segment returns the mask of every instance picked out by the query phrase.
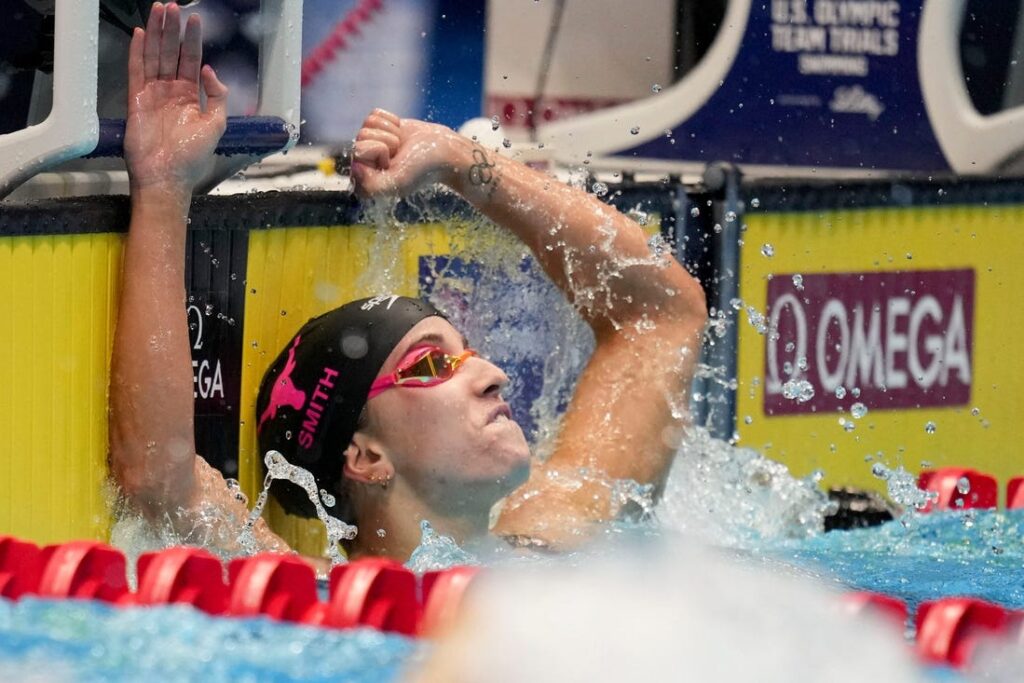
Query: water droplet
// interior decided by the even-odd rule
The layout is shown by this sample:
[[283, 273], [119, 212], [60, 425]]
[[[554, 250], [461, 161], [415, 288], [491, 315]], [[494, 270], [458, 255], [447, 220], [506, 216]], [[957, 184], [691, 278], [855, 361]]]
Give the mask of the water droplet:
[[863, 403], [857, 402], [852, 405], [850, 409], [850, 413], [855, 419], [859, 419], [863, 417], [868, 413], [868, 409]]
[[386, 537], [386, 533], [385, 529], [381, 528], [380, 528], [378, 529], [377, 529], [376, 533], [379, 538], [383, 538]]
[[244, 492], [242, 492], [240, 484], [236, 479], [230, 478], [225, 479], [225, 484], [229, 491], [236, 500], [246, 505], [248, 504], [248, 500]]
[[925, 430], [927, 434], [934, 434], [937, 428], [935, 423], [931, 421], [927, 421], [925, 425]]
[[795, 288], [799, 291], [803, 291], [804, 287], [803, 280], [803, 276], [800, 274], [794, 274], [792, 277], [792, 281]]
[[752, 208], [759, 208], [760, 204], [760, 199], [755, 197], [751, 199], [750, 204]]
[[981, 414], [980, 413], [980, 409], [976, 407], [973, 407], [971, 411], [971, 415], [976, 417]]
[[958, 479], [957, 484], [957, 490], [960, 494], [965, 495], [969, 493], [971, 489], [970, 482], [966, 476], [963, 476]]
[[502, 140], [502, 143], [503, 147], [507, 148], [511, 148], [512, 144], [512, 142], [507, 138], [506, 138]]
[[853, 387], [850, 391], [851, 395], [855, 398], [859, 398], [861, 394], [861, 391], [859, 387]]
[[328, 493], [325, 489], [320, 489], [319, 493], [323, 504], [327, 507], [334, 507], [336, 502], [335, 497]]
[[872, 467], [872, 475], [880, 479], [886, 480], [890, 478], [890, 473], [888, 469], [881, 463], [875, 463]]
[[698, 207], [695, 206], [690, 209], [690, 215], [695, 218], [699, 216], [700, 215], [700, 211]]
[[651, 91], [656, 94], [661, 92], [662, 91], [662, 87], [659, 83], [654, 83], [653, 85], [652, 83]]
[[608, 191], [608, 187], [605, 183], [601, 182], [595, 182], [592, 186], [592, 190], [595, 195], [600, 197], [605, 195]]
[[837, 399], [843, 399], [846, 395], [846, 389], [842, 386], [838, 386], [835, 390], [835, 395]]
[[737, 216], [735, 212], [730, 210], [725, 215], [725, 221], [728, 222], [733, 222], [735, 221]]
[[633, 135], [638, 135], [641, 129], [637, 126], [635, 126], [630, 129], [630, 133]]
[[287, 311], [283, 309], [282, 309], [280, 313], [281, 316], [285, 316], [287, 315]]
[[774, 248], [770, 243], [766, 243], [762, 245], [761, 250], [762, 255], [769, 258], [774, 256]]
[[208, 316], [212, 315], [214, 308], [215, 307], [211, 304], [206, 304], [205, 309], [205, 315]]
[[793, 352], [795, 349], [795, 343], [791, 341], [786, 344], [785, 348], [786, 352]]
[[491, 119], [491, 125], [492, 131], [497, 131], [500, 126], [499, 119], [497, 115], [493, 115]]
[[812, 399], [815, 394], [814, 388], [809, 381], [805, 380], [791, 379], [783, 384], [783, 396], [788, 399], [795, 400], [799, 403], [804, 403]]
[[744, 423], [748, 425], [752, 424], [753, 420], [753, 418], [749, 415], [748, 415], [744, 417]]
[[723, 229], [722, 225], [719, 223], [715, 223], [713, 227], [713, 231], [717, 234], [718, 234], [722, 233]]

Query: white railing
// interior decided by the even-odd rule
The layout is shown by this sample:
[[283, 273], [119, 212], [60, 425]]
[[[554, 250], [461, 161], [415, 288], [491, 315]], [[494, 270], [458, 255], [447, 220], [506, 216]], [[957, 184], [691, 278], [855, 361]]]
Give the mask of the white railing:
[[[40, 123], [0, 136], [0, 198], [5, 197], [31, 177], [68, 160], [88, 155], [120, 156], [124, 120], [100, 120], [97, 115], [97, 56], [99, 45], [99, 0], [56, 0], [54, 46], [53, 103], [49, 116]], [[270, 154], [292, 148], [298, 138], [300, 125], [302, 0], [261, 0], [260, 19], [261, 26], [258, 104], [254, 117], [230, 117], [214, 169], [201, 184], [207, 190], [248, 165]]]
[[39, 123], [11, 133], [0, 136], [0, 197], [4, 196], [34, 174], [67, 160], [83, 155], [94, 149], [98, 141], [97, 90], [98, 14], [99, 0], [56, 0], [52, 109], [46, 119]]

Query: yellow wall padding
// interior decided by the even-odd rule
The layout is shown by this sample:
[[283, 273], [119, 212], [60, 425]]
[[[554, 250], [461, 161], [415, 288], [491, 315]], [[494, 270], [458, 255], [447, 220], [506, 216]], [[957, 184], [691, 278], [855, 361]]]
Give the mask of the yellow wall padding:
[[[959, 269], [972, 268], [975, 274], [973, 373], [970, 404], [959, 406], [869, 411], [852, 432], [843, 431], [837, 413], [769, 416], [764, 413], [765, 339], [740, 315], [737, 406], [737, 426], [743, 444], [763, 450], [768, 457], [783, 461], [799, 476], [821, 468], [825, 485], [852, 485], [885, 490], [885, 484], [870, 473], [875, 460], [915, 472], [925, 466], [963, 465], [996, 474], [1002, 486], [1010, 476], [1024, 474], [1024, 465], [1018, 457], [1020, 416], [1024, 401], [1024, 358], [1018, 350], [1024, 330], [1024, 310], [1019, 304], [1019, 293], [1024, 290], [1024, 271], [1021, 267], [1020, 229], [1024, 224], [1024, 206], [977, 205], [784, 213], [749, 213], [742, 255], [740, 293], [744, 303], [764, 312], [767, 302], [767, 281], [771, 275]], [[774, 246], [774, 255], [768, 259], [759, 252], [765, 242]], [[934, 433], [925, 432], [928, 421], [938, 426]]]
[[[262, 482], [257, 451], [254, 416], [256, 396], [264, 372], [298, 329], [310, 318], [353, 299], [380, 293], [386, 286], [388, 293], [418, 296], [418, 258], [425, 254], [446, 254], [457, 250], [459, 236], [437, 224], [410, 225], [400, 230], [360, 226], [274, 229], [250, 232], [243, 342], [240, 422], [239, 482], [252, 501], [259, 492]], [[311, 555], [323, 554], [325, 539], [319, 521], [310, 522], [288, 515], [272, 502], [266, 515], [272, 527], [297, 551]]]
[[109, 528], [108, 507], [104, 491], [107, 445], [107, 382], [115, 316], [123, 236], [118, 234], [84, 234], [67, 236], [9, 237], [0, 240], [0, 359], [0, 533], [49, 544], [79, 538], [105, 539]]

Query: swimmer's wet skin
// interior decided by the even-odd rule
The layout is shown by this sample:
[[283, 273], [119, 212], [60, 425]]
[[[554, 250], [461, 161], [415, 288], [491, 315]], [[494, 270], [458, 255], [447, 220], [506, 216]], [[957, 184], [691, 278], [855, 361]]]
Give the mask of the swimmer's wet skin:
[[[374, 110], [358, 133], [351, 174], [357, 191], [364, 198], [403, 196], [431, 183], [441, 183], [469, 200], [480, 212], [521, 239], [594, 331], [596, 346], [568, 408], [551, 458], [531, 466], [526, 440], [500, 395], [509, 378], [485, 358], [468, 354], [464, 338], [444, 317], [431, 314], [409, 323], [399, 338], [377, 340], [369, 336], [321, 342], [320, 357], [365, 358], [356, 388], [332, 365], [304, 369], [301, 350], [307, 340], [290, 342], [268, 373], [257, 414], [264, 428], [308, 412], [315, 394], [315, 427], [303, 438], [302, 427], [278, 449], [294, 463], [325, 474], [320, 484], [339, 501], [333, 510], [363, 528], [386, 533], [360, 533], [347, 547], [350, 556], [383, 555], [405, 561], [419, 542], [421, 519], [459, 542], [489, 533], [552, 549], [566, 549], [584, 540], [592, 527], [613, 517], [608, 487], [596, 484], [594, 475], [662, 486], [685, 419], [673, 407], [689, 390], [706, 316], [702, 287], [672, 258], [651, 256], [642, 228], [596, 198], [494, 152], [443, 127]], [[111, 470], [127, 497], [151, 520], [168, 520], [180, 532], [193, 534], [197, 525], [221, 525], [221, 533], [201, 534], [224, 553], [237, 550], [229, 530], [246, 518], [245, 507], [224, 484], [221, 475], [194, 453], [192, 380], [184, 302], [184, 248], [189, 200], [224, 126], [226, 89], [207, 66], [201, 70], [199, 18], [192, 16], [179, 43], [180, 9], [157, 3], [145, 31], [135, 32], [130, 55], [129, 115], [125, 145], [132, 190], [132, 217], [125, 255], [121, 304], [112, 360], [110, 434]], [[259, 548], [285, 551], [287, 547], [261, 520], [254, 531]], [[427, 346], [440, 365], [462, 358], [454, 367], [425, 367], [420, 361]], [[488, 529], [488, 512], [503, 497], [503, 509], [493, 528]], [[582, 486], [564, 485], [583, 467], [591, 474]], [[393, 298], [383, 295], [358, 305], [385, 306]], [[209, 98], [205, 112], [198, 99], [200, 81]], [[316, 376], [310, 385], [297, 378], [306, 371]], [[373, 383], [388, 387], [368, 398]], [[316, 454], [302, 444], [321, 445]]]

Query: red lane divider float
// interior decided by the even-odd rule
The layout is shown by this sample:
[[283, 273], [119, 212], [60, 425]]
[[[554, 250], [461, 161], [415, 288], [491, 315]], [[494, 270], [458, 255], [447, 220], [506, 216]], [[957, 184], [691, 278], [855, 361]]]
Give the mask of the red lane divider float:
[[902, 629], [906, 623], [909, 615], [907, 606], [903, 601], [888, 595], [864, 591], [859, 591], [843, 595], [843, 602], [849, 612], [854, 614], [869, 613], [878, 614], [886, 620], [897, 625]]
[[[425, 575], [421, 588], [414, 573], [394, 561], [381, 558], [363, 559], [333, 568], [330, 578], [329, 600], [320, 601], [314, 569], [295, 555], [265, 554], [231, 560], [226, 569], [217, 557], [199, 548], [177, 547], [142, 555], [138, 561], [138, 590], [132, 593], [127, 585], [125, 556], [116, 549], [99, 542], [78, 541], [42, 548], [14, 538], [0, 536], [0, 598], [17, 599], [25, 594], [49, 598], [95, 599], [121, 606], [134, 605], [188, 604], [212, 615], [240, 617], [263, 616], [282, 621], [335, 628], [366, 627], [413, 636], [438, 630], [457, 615], [464, 592], [478, 569], [464, 566]], [[422, 602], [416, 597], [420, 591], [425, 596]]]
[[1006, 509], [1017, 509], [1024, 508], [1024, 477], [1014, 477], [1007, 482], [1007, 490]]
[[41, 555], [42, 570], [37, 588], [34, 592], [42, 598], [72, 598], [91, 599], [114, 603], [129, 602], [132, 598], [126, 581], [126, 560], [121, 552], [107, 545], [93, 541], [75, 541], [43, 548]]
[[410, 635], [415, 635], [420, 615], [420, 609], [416, 596], [416, 576], [403, 566], [386, 558], [369, 558], [333, 568], [330, 577], [330, 601], [327, 607], [326, 621], [329, 625], [340, 628], [363, 626]]
[[423, 589], [423, 613], [420, 620], [420, 634], [430, 636], [441, 632], [444, 627], [452, 623], [466, 591], [480, 568], [473, 566], [464, 566], [442, 571], [425, 572], [422, 583]]
[[135, 603], [141, 605], [178, 604], [188, 604], [212, 615], [222, 614], [227, 610], [228, 590], [224, 580], [224, 569], [219, 559], [203, 549], [186, 547], [175, 547], [162, 551], [143, 554], [138, 560], [138, 590], [135, 596]]
[[0, 597], [11, 599], [16, 599], [26, 593], [33, 593], [38, 585], [39, 573], [41, 566], [41, 550], [34, 544], [7, 537], [0, 537]]
[[1021, 613], [1008, 610], [998, 605], [971, 598], [946, 598], [938, 601], [921, 603], [916, 614], [917, 634], [917, 652], [925, 661], [962, 668], [967, 666], [978, 642], [983, 638], [1007, 634], [1014, 629], [1019, 629], [1022, 617]]
[[252, 557], [232, 560], [227, 567], [231, 589], [227, 613], [233, 616], [256, 616], [265, 615], [277, 620], [297, 622], [319, 625], [322, 621], [322, 610], [317, 594], [315, 573], [312, 567], [294, 555], [263, 553]]
[[919, 474], [918, 487], [924, 490], [936, 492], [938, 496], [936, 503], [929, 503], [923, 511], [928, 512], [934, 509], [946, 510], [967, 509], [992, 509], [997, 507], [998, 485], [995, 478], [990, 475], [969, 468], [948, 467], [935, 470], [924, 470]]
[[[964, 597], [949, 597], [920, 604], [915, 615], [916, 637], [914, 648], [919, 658], [927, 664], [950, 666], [959, 669], [967, 669], [978, 645], [982, 640], [1000, 638], [1019, 642], [1024, 624], [1024, 613], [974, 598]], [[843, 605], [853, 613], [874, 611], [902, 626], [906, 621], [908, 612], [906, 604], [891, 596], [867, 592], [857, 592], [842, 596]]]

